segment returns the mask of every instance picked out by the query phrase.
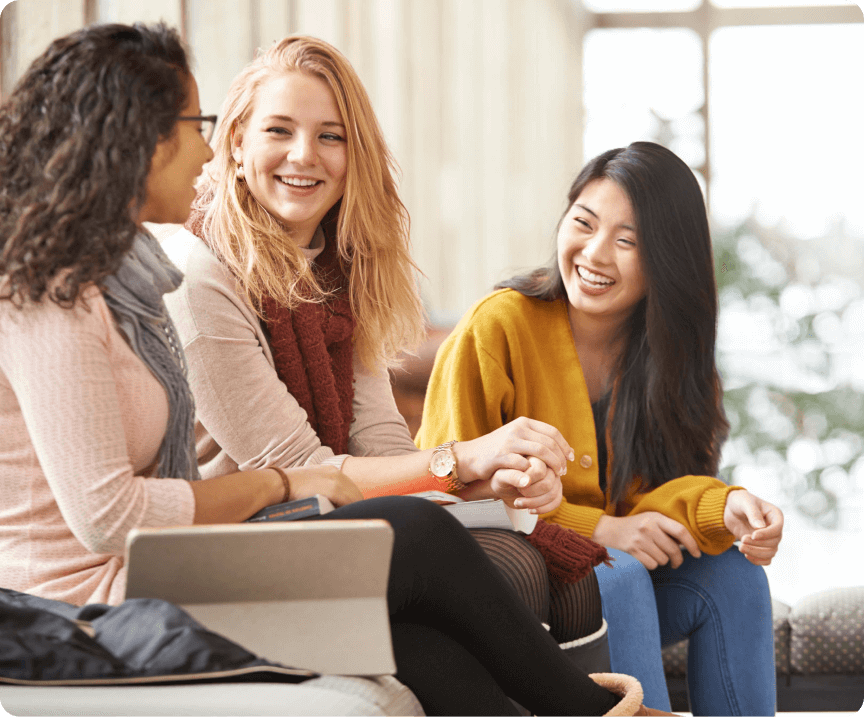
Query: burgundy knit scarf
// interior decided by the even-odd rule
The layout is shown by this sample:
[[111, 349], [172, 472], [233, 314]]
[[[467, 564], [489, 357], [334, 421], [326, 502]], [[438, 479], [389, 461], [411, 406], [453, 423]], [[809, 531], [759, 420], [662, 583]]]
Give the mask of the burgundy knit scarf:
[[606, 548], [591, 540], [580, 535], [573, 530], [539, 519], [533, 533], [525, 537], [543, 555], [549, 576], [553, 580], [560, 583], [575, 583], [585, 577], [593, 568], [602, 563], [610, 567], [613, 560]]
[[[325, 233], [325, 248], [314, 261], [313, 271], [322, 286], [334, 296], [324, 303], [303, 303], [291, 311], [268, 296], [262, 298], [260, 307], [274, 362], [277, 375], [307, 414], [307, 420], [323, 445], [330, 447], [337, 455], [346, 453], [349, 431], [353, 415], [353, 336], [355, 323], [348, 296], [348, 279], [341, 264], [331, 221], [322, 223]], [[186, 225], [187, 229], [207, 243], [203, 230], [203, 212], [192, 213]]]

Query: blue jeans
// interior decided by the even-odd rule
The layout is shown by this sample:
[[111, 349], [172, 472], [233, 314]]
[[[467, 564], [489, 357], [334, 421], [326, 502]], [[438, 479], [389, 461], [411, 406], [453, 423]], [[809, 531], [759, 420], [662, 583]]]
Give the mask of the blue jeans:
[[689, 637], [687, 681], [692, 713], [696, 715], [774, 715], [776, 703], [776, 686], [770, 592], [764, 570], [750, 562], [734, 547], [717, 556], [704, 554], [697, 560], [685, 552], [683, 564], [676, 570], [664, 565], [649, 572], [634, 558], [620, 550], [608, 549], [616, 561], [611, 569], [602, 565], [596, 568], [603, 604], [603, 616], [607, 620], [612, 671], [635, 675], [643, 685], [646, 706], [668, 711], [670, 707], [660, 648]]

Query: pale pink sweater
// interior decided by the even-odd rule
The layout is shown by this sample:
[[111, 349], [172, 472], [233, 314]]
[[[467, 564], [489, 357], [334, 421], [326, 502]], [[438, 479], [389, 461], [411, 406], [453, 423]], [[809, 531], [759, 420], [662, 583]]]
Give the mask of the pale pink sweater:
[[126, 535], [134, 527], [192, 524], [195, 500], [187, 480], [151, 477], [168, 419], [167, 397], [161, 385], [126, 343], [98, 289], [90, 286], [74, 309], [63, 309], [48, 300], [16, 310], [8, 301], [0, 301], [0, 586], [77, 604], [122, 601], [125, 587], [124, 548]]

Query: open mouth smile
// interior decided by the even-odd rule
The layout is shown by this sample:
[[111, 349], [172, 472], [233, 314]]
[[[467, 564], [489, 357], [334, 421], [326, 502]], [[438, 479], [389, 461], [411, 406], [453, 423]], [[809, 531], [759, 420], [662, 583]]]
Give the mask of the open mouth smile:
[[294, 188], [303, 189], [307, 189], [323, 183], [319, 180], [294, 177], [285, 177], [276, 175], [277, 180], [283, 184]]
[[615, 284], [615, 280], [600, 274], [597, 274], [588, 270], [581, 265], [577, 265], [576, 270], [582, 286], [595, 291], [603, 291], [608, 289]]

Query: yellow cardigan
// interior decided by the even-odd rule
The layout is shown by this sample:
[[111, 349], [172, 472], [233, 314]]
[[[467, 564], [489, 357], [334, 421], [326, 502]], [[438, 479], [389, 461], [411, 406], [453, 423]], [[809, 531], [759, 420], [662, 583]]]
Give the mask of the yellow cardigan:
[[577, 454], [562, 480], [564, 499], [559, 508], [543, 517], [590, 538], [601, 515], [631, 515], [655, 510], [687, 526], [704, 553], [718, 554], [729, 548], [735, 538], [724, 526], [723, 516], [727, 494], [735, 488], [709, 476], [684, 476], [642, 493], [637, 479], [617, 508], [599, 488], [596, 434], [588, 391], [572, 337], [565, 301], [544, 302], [505, 288], [486, 297], [472, 307], [439, 349], [426, 394], [422, 423], [415, 440], [421, 449], [433, 447], [451, 439], [469, 440], [485, 434], [523, 415], [556, 426]]

